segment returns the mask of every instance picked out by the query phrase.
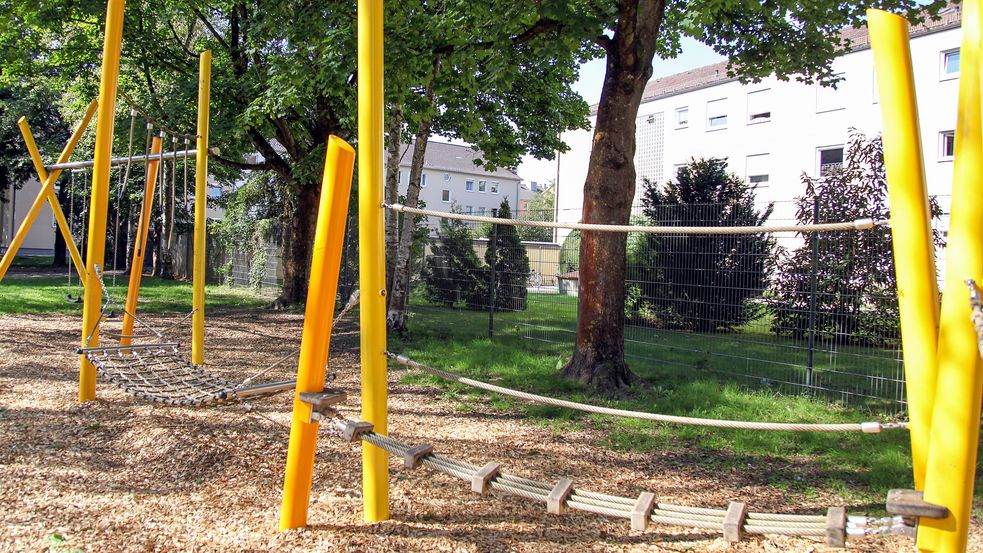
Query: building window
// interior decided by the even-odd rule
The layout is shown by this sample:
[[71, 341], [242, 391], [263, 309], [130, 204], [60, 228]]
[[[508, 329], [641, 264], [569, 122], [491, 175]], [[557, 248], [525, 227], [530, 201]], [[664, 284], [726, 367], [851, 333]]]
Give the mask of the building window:
[[398, 171], [398, 183], [402, 183], [403, 181], [403, 176], [402, 171]]
[[473, 192], [474, 190], [474, 180], [472, 179], [467, 179], [465, 183], [465, 188], [467, 192]]
[[[846, 95], [844, 92], [845, 84], [845, 80], [841, 80], [836, 83], [836, 88], [822, 85], [818, 83], [816, 85], [816, 112], [820, 113], [845, 109], [846, 105]], [[834, 76], [837, 77], [843, 77], [842, 72]]]
[[468, 215], [472, 215], [474, 213], [474, 209], [473, 206], [468, 205], [465, 209], [465, 213]]
[[478, 209], [478, 215], [480, 216], [484, 216], [486, 213], [486, 208], [484, 207], [479, 206]]
[[490, 184], [490, 193], [497, 194], [498, 194], [499, 187], [499, 183], [494, 181], [493, 180]]
[[771, 120], [771, 98], [772, 96], [770, 88], [762, 90], [748, 93], [747, 97], [748, 117], [748, 123], [751, 124], [767, 122]]
[[726, 99], [720, 99], [707, 102], [707, 130], [717, 130], [726, 128], [728, 120], [727, 121], [726, 106]]
[[958, 77], [960, 69], [960, 50], [957, 48], [941, 52], [941, 57], [940, 78], [943, 80], [953, 79]]
[[428, 174], [424, 173], [421, 176], [421, 187], [423, 188], [427, 187], [427, 175]]
[[478, 180], [478, 192], [483, 193], [487, 192], [486, 191], [486, 181], [482, 180]]
[[675, 109], [676, 128], [684, 128], [688, 127], [689, 123], [689, 116], [688, 105], [687, 107], [683, 107]]
[[760, 188], [768, 185], [769, 181], [770, 161], [770, 154], [747, 155], [746, 162], [746, 172], [748, 184], [755, 185]]
[[442, 202], [446, 203], [450, 203], [451, 199], [451, 194], [450, 190], [446, 189], [442, 190], [441, 198]]
[[844, 156], [843, 146], [837, 146], [835, 147], [823, 148], [819, 149], [819, 176], [825, 176], [830, 174], [834, 171], [842, 168]]
[[449, 182], [451, 179], [450, 175], [448, 174], [444, 174], [443, 178], [444, 182]]
[[687, 164], [683, 163], [681, 164], [675, 164], [673, 167], [673, 173], [672, 171], [673, 176], [677, 179], [679, 178], [682, 171], [686, 168]]
[[954, 158], [954, 131], [944, 131], [940, 133], [939, 146], [939, 161], [952, 161]]

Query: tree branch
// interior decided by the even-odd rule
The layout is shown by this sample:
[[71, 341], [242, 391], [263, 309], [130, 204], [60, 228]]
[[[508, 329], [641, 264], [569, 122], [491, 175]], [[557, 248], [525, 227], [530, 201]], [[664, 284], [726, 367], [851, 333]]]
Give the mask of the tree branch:
[[223, 157], [219, 155], [211, 155], [211, 157], [223, 164], [232, 167], [245, 170], [274, 170], [274, 164], [267, 161], [262, 162], [264, 163], [252, 163], [242, 162]]
[[192, 8], [192, 10], [209, 31], [210, 33], [221, 46], [227, 50], [230, 50], [229, 45], [201, 11], [196, 8]]

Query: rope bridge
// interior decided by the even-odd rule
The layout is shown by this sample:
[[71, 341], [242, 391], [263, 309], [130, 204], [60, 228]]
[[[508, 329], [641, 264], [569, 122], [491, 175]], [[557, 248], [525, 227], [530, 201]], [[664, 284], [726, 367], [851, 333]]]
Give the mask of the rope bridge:
[[504, 472], [498, 462], [479, 466], [433, 453], [433, 446], [426, 444], [413, 446], [374, 432], [370, 423], [335, 418], [329, 421], [329, 430], [349, 441], [362, 440], [404, 460], [404, 468], [411, 469], [421, 465], [469, 483], [473, 492], [483, 494], [493, 490], [545, 504], [550, 514], [562, 514], [571, 510], [583, 511], [610, 517], [629, 519], [633, 530], [645, 530], [651, 523], [721, 531], [729, 541], [740, 541], [744, 535], [771, 535], [826, 537], [827, 544], [834, 547], [843, 547], [847, 538], [858, 538], [871, 535], [893, 533], [905, 533], [911, 529], [900, 516], [879, 518], [847, 515], [844, 507], [830, 507], [825, 515], [781, 514], [750, 512], [745, 503], [733, 501], [725, 509], [694, 507], [657, 502], [654, 494], [645, 491], [636, 498], [621, 497], [574, 488], [572, 481], [565, 479], [553, 484], [536, 481]]

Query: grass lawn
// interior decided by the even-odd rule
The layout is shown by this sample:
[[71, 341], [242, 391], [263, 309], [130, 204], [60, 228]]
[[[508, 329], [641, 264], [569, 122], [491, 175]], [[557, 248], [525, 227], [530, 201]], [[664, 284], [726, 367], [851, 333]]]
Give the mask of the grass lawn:
[[15, 256], [11, 263], [11, 267], [32, 268], [50, 268], [54, 260], [53, 256]]
[[[82, 315], [82, 303], [71, 303], [66, 301], [66, 294], [76, 295], [80, 290], [76, 287], [68, 287], [66, 279], [62, 277], [20, 278], [11, 275], [0, 282], [0, 313], [9, 314], [53, 313]], [[192, 287], [190, 283], [144, 276], [137, 310], [146, 313], [186, 313], [192, 310]], [[247, 288], [235, 288], [214, 285], [206, 287], [206, 308], [258, 308], [269, 304], [273, 298], [272, 292], [260, 292]], [[116, 287], [111, 285], [111, 277], [105, 277], [111, 296], [122, 303], [126, 293], [127, 278], [118, 278]]]
[[[528, 339], [528, 325], [571, 329], [575, 314], [575, 298], [543, 301], [531, 294], [527, 312], [496, 314], [495, 338], [487, 338], [487, 313], [436, 307], [416, 298], [412, 299], [410, 333], [406, 338], [390, 337], [390, 349], [424, 363], [511, 388], [584, 402], [640, 411], [723, 419], [794, 422], [861, 422], [880, 418], [867, 410], [803, 396], [785, 396], [772, 391], [749, 390], [723, 371], [694, 370], [685, 351], [691, 344], [685, 342], [715, 340], [714, 348], [743, 348], [741, 355], [767, 355], [764, 350], [755, 352], [739, 344], [728, 345], [727, 337], [690, 335], [673, 344], [663, 335], [656, 344], [629, 344], [629, 350], [648, 347], [680, 352], [676, 363], [659, 363], [632, 358], [630, 366], [647, 384], [625, 399], [599, 398], [586, 389], [557, 377], [558, 370], [570, 355], [570, 344]], [[882, 503], [889, 488], [912, 486], [908, 432], [890, 431], [875, 435], [852, 433], [796, 433], [729, 430], [663, 425], [646, 421], [620, 419], [519, 402], [412, 372], [405, 372], [406, 381], [429, 383], [440, 387], [459, 401], [460, 410], [477, 410], [482, 400], [494, 407], [518, 407], [535, 422], [555, 428], [557, 434], [586, 425], [603, 430], [603, 446], [647, 452], [673, 451], [691, 453], [686, 457], [717, 471], [765, 470], [768, 483], [779, 492], [793, 488], [806, 493], [826, 489], [875, 506]]]

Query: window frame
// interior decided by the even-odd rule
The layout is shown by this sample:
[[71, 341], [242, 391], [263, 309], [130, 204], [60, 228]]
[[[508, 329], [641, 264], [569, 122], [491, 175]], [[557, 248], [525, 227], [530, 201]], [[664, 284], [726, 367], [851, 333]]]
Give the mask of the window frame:
[[[674, 120], [676, 129], [681, 129], [688, 128], [690, 124], [689, 113], [689, 105], [679, 107], [674, 110]], [[685, 120], [680, 121], [680, 115], [685, 112]]]
[[481, 193], [487, 193], [487, 181], [483, 180], [478, 180], [478, 192]]
[[441, 195], [441, 199], [442, 203], [450, 203], [452, 202], [452, 198], [451, 191], [450, 189], [442, 189]]
[[424, 173], [421, 173], [421, 180], [420, 187], [422, 188], [426, 188], [428, 184], [427, 183], [427, 175], [424, 171]]
[[[831, 145], [816, 148], [816, 175], [819, 177], [825, 176], [823, 172], [822, 153], [826, 151], [840, 150], [841, 154], [841, 160], [839, 167], [843, 168], [845, 159], [845, 144], [840, 144], [838, 145]], [[831, 165], [833, 164], [825, 164], [825, 166]]]
[[[958, 79], [961, 71], [961, 62], [960, 47], [948, 49], [940, 51], [940, 65], [939, 69], [940, 81]], [[959, 67], [956, 71], [951, 73], [947, 71], [947, 60], [951, 54], [955, 54], [959, 56]]]
[[[726, 105], [727, 97], [706, 101], [706, 131], [709, 132], [717, 131], [727, 129], [729, 125], [729, 118], [726, 109]], [[719, 110], [711, 110], [711, 105], [719, 105], [723, 107]], [[714, 125], [712, 121], [722, 119], [723, 123], [720, 125]]]
[[494, 194], [499, 194], [500, 183], [497, 181], [489, 181], [489, 193]]
[[[844, 78], [836, 83], [837, 88], [827, 87], [817, 82], [815, 85], [816, 93], [816, 104], [815, 109], [817, 114], [834, 112], [846, 110], [847, 104], [847, 100], [845, 94], [846, 79]], [[832, 95], [839, 100], [831, 107], [821, 106], [821, 96], [824, 92]], [[841, 71], [839, 73], [835, 73], [833, 77], [845, 77], [845, 72]]]
[[758, 89], [760, 90], [752, 91], [747, 93], [747, 125], [753, 125], [767, 123], [772, 121], [772, 110], [768, 108], [768, 111], [760, 111], [757, 113], [766, 113], [767, 117], [759, 119], [753, 119], [752, 116], [751, 104], [753, 95], [760, 95], [764, 97], [766, 102], [770, 96], [765, 94], [772, 92], [771, 88]]
[[468, 192], [474, 192], [475, 186], [475, 180], [473, 179], [466, 179], [465, 182], [465, 191]]
[[[938, 159], [939, 162], [952, 162], [954, 159], [955, 148], [954, 141], [954, 130], [947, 131], [940, 131], [939, 134]], [[946, 148], [949, 136], [952, 140], [952, 151], [950, 155], [946, 153]]]

